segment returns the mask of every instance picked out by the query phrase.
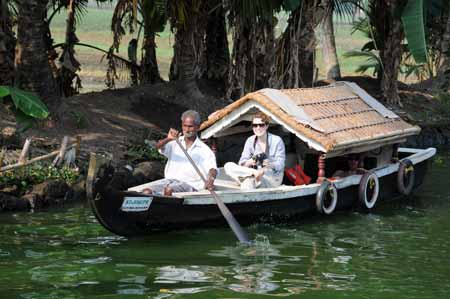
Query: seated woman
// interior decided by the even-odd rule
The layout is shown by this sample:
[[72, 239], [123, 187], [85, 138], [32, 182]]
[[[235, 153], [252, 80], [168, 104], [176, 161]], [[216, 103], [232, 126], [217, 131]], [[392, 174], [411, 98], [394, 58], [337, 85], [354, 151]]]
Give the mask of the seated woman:
[[278, 136], [268, 133], [268, 129], [270, 118], [262, 112], [258, 112], [253, 116], [252, 125], [254, 134], [247, 139], [238, 164], [229, 162], [224, 165], [224, 169], [227, 175], [231, 177], [240, 184], [241, 189], [251, 189], [259, 187], [276, 187], [282, 184], [285, 162], [285, 146], [282, 139]]

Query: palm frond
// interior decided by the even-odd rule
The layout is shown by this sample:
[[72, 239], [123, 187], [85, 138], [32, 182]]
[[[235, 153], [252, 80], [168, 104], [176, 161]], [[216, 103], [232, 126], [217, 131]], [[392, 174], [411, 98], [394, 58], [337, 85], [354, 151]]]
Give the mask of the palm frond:
[[[244, 0], [246, 1], [238, 0], [230, 0], [230, 21], [232, 21], [237, 17], [248, 23], [253, 23], [259, 19], [264, 19], [273, 22], [273, 15], [278, 12], [286, 5], [286, 1], [280, 0]], [[288, 1], [290, 7], [298, 6], [295, 1]], [[302, 1], [298, 1], [300, 5]]]
[[171, 25], [171, 29], [181, 28], [184, 27], [187, 21], [189, 13], [188, 10], [189, 9], [187, 4], [186, 1], [169, 0], [168, 4], [168, 8], [170, 12], [169, 17]]
[[350, 18], [354, 15], [355, 9], [360, 9], [362, 8], [361, 4], [362, 0], [332, 0], [332, 11], [337, 14], [337, 16], [344, 19], [346, 18]]
[[365, 58], [366, 63], [359, 64], [355, 72], [360, 73], [364, 73], [371, 69], [373, 69], [372, 75], [376, 76], [381, 72], [382, 68], [382, 62], [378, 55], [377, 56], [374, 52], [364, 51], [350, 51], [345, 53], [344, 53], [343, 57], [346, 58]]
[[10, 16], [12, 19], [16, 19], [18, 15], [17, 2], [17, 0], [9, 0], [11, 1], [7, 1], [7, 6], [9, 10]]
[[[50, 23], [53, 18], [56, 14], [60, 13], [63, 8], [66, 9], [68, 8], [70, 4], [70, 0], [53, 0], [49, 2], [48, 6], [48, 10], [52, 11], [48, 19], [49, 23]], [[77, 0], [73, 2], [73, 5], [75, 14], [75, 18], [76, 22], [80, 22], [82, 18], [87, 12], [88, 4], [89, 4], [89, 0]]]
[[127, 19], [126, 23], [130, 32], [133, 32], [134, 30], [132, 18], [132, 11], [133, 7], [132, 5], [132, 1], [128, 0], [119, 0], [115, 6], [111, 22], [111, 30], [113, 33], [113, 43], [112, 48], [118, 52], [122, 36], [126, 34], [126, 31], [123, 25], [123, 21]]
[[144, 24], [150, 32], [160, 32], [164, 31], [164, 28], [167, 21], [167, 0], [142, 0], [142, 9], [141, 13], [144, 20]]

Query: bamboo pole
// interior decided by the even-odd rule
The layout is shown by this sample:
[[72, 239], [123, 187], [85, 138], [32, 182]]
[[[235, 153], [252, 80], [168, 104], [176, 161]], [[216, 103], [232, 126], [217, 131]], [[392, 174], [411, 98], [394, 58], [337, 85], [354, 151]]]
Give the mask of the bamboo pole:
[[23, 148], [19, 157], [18, 164], [23, 164], [27, 161], [27, 157], [31, 143], [31, 138], [26, 138]]
[[3, 147], [0, 153], [0, 168], [2, 167], [5, 154], [6, 154], [6, 147]]
[[80, 152], [81, 142], [81, 136], [79, 135], [76, 136], [75, 149], [75, 159], [77, 158]]
[[66, 152], [69, 138], [68, 136], [64, 136], [62, 141], [60, 149], [58, 154], [54, 160], [52, 164], [52, 166], [57, 166], [62, 163], [63, 159]]
[[[58, 155], [60, 152], [60, 150], [56, 150], [48, 154], [41, 156], [28, 160], [21, 164], [22, 163], [18, 163], [11, 165], [10, 165], [3, 167], [0, 168], [0, 172], [4, 172], [5, 171], [23, 167], [34, 163], [40, 161], [51, 158]], [[67, 148], [67, 150], [75, 147], [75, 143]]]

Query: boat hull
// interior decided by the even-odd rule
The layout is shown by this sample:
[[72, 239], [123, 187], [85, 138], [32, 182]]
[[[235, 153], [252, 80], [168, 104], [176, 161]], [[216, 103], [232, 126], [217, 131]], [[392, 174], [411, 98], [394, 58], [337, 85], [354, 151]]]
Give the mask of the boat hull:
[[[194, 201], [185, 198], [154, 196], [144, 196], [140, 193], [114, 190], [110, 188], [99, 186], [97, 192], [97, 196], [90, 200], [91, 207], [99, 222], [107, 229], [116, 234], [124, 236], [134, 236], [150, 234], [159, 230], [169, 230], [202, 227], [226, 226], [226, 222], [216, 204], [210, 200], [205, 200], [204, 205], [200, 200]], [[315, 193], [292, 197], [257, 201], [258, 195], [254, 195], [252, 200], [244, 200], [225, 203], [240, 224], [245, 225], [260, 222], [278, 223], [283, 222], [299, 221], [311, 214], [317, 213]], [[382, 202], [400, 198], [401, 194], [397, 191], [397, 170], [384, 176], [379, 176], [380, 189], [376, 206], [379, 206]], [[359, 185], [354, 184], [338, 189], [338, 198], [336, 211], [359, 209], [358, 194]], [[151, 198], [151, 204], [149, 208], [143, 211], [123, 211], [122, 206], [126, 198], [142, 198], [144, 197]], [[414, 190], [421, 186], [430, 165], [430, 158], [414, 164], [415, 175]]]

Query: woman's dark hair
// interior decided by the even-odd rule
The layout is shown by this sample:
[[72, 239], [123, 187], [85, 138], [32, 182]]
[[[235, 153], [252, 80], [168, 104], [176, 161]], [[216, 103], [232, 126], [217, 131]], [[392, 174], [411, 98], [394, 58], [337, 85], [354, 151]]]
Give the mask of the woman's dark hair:
[[271, 118], [262, 112], [261, 111], [257, 111], [259, 112], [255, 113], [252, 119], [254, 120], [256, 118], [260, 118], [264, 123], [269, 124], [271, 119]]

